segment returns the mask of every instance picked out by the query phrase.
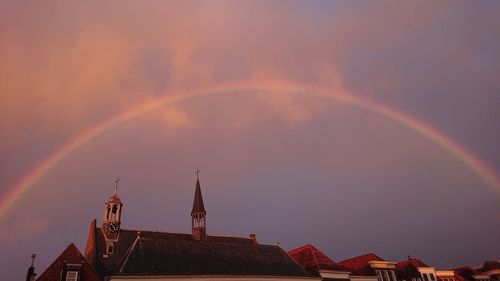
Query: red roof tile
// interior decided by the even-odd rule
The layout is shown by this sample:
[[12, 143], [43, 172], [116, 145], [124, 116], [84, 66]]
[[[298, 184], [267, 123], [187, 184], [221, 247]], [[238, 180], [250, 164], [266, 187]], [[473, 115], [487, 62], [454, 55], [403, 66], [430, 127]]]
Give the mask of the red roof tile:
[[100, 281], [99, 277], [86, 261], [84, 257], [72, 242], [59, 256], [35, 281], [56, 281], [61, 279], [61, 273], [67, 264], [81, 264], [81, 277], [80, 281]]
[[371, 267], [369, 263], [371, 261], [385, 261], [374, 253], [369, 253], [367, 254], [355, 257], [339, 262], [338, 264], [347, 268], [354, 274], [359, 275], [375, 275], [375, 272], [371, 270]]
[[311, 244], [308, 244], [304, 246], [290, 251], [289, 250], [288, 254], [307, 271], [312, 274], [318, 274], [320, 270], [331, 270], [348, 271], [344, 267], [340, 266], [327, 256]]
[[400, 276], [404, 279], [408, 279], [409, 280], [412, 278], [420, 276], [417, 267], [427, 267], [429, 266], [421, 261], [421, 260], [413, 258], [408, 259], [397, 263], [396, 266], [399, 276]]

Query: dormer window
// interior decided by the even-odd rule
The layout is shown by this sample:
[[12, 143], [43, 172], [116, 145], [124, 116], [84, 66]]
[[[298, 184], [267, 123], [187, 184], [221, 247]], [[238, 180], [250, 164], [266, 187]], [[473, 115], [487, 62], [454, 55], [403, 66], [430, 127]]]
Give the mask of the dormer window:
[[69, 281], [77, 281], [78, 279], [78, 271], [67, 271], [66, 275], [66, 279], [64, 280]]
[[81, 272], [82, 268], [82, 264], [71, 264], [67, 263], [65, 266], [61, 275], [61, 281], [78, 281], [80, 276], [79, 276]]

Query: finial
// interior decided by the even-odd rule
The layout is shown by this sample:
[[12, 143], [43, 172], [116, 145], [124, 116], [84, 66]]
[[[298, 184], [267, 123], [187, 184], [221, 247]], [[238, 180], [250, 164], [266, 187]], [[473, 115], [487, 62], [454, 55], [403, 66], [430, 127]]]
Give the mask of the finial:
[[277, 246], [281, 248], [281, 244], [280, 241], [277, 241]]
[[31, 257], [32, 261], [31, 262], [31, 267], [35, 266], [34, 265], [34, 263], [36, 256], [36, 254], [32, 254]]
[[120, 180], [118, 177], [117, 177], [115, 181], [115, 189], [114, 194], [116, 195], [117, 194], [118, 184]]
[[198, 181], [199, 179], [199, 174], [200, 170], [198, 168], [195, 173], [197, 178]]
[[411, 256], [409, 255], [407, 255], [409, 261], [410, 259], [411, 261]]

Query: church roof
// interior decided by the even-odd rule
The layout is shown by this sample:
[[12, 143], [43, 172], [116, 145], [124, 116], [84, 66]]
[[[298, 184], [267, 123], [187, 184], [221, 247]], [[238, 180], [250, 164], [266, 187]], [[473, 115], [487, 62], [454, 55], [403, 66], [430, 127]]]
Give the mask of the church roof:
[[288, 252], [289, 255], [305, 269], [312, 274], [318, 274], [320, 270], [330, 270], [347, 271], [345, 268], [336, 263], [331, 259], [311, 244], [306, 245]]
[[47, 269], [35, 280], [40, 281], [49, 281], [60, 280], [61, 276], [61, 272], [63, 271], [66, 265], [70, 264], [77, 265], [81, 265], [79, 276], [80, 274], [82, 277], [81, 281], [101, 281], [97, 274], [86, 261], [81, 253], [73, 243], [71, 243]]
[[199, 179], [197, 179], [196, 184], [195, 194], [192, 211], [191, 214], [196, 213], [206, 213], [206, 212], [203, 201]]
[[249, 238], [214, 236], [208, 235], [206, 240], [198, 241], [190, 234], [129, 230], [120, 230], [118, 241], [115, 248], [115, 252], [107, 258], [102, 257], [105, 250], [105, 238], [100, 228], [96, 228], [95, 235], [97, 257], [96, 262], [96, 268], [101, 276], [119, 275], [250, 275], [285, 276], [308, 276], [307, 272], [291, 259], [279, 246], [258, 244], [253, 240]]
[[384, 261], [382, 258], [373, 253], [367, 253], [367, 254], [355, 257], [339, 262], [339, 265], [343, 266], [349, 269], [353, 274], [358, 275], [375, 275], [375, 273], [372, 269], [369, 263], [371, 261]]

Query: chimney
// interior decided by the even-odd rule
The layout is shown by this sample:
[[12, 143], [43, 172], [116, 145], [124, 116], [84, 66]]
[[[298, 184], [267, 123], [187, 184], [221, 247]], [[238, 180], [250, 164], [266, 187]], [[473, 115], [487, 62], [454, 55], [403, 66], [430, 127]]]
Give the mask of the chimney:
[[254, 241], [253, 242], [257, 245], [258, 245], [258, 242], [256, 238], [256, 234], [253, 233], [249, 235], [250, 239]]

